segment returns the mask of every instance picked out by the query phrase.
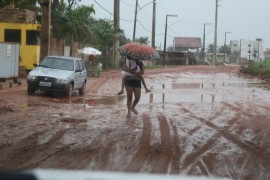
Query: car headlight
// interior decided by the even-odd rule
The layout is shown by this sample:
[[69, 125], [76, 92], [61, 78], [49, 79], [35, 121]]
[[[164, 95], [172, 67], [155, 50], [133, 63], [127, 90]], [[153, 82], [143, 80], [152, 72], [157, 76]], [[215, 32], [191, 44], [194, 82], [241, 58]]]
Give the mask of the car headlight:
[[36, 78], [36, 76], [31, 74], [28, 74], [28, 80], [35, 80]]
[[67, 84], [68, 82], [68, 80], [66, 79], [57, 78], [56, 81], [56, 83], [63, 84]]

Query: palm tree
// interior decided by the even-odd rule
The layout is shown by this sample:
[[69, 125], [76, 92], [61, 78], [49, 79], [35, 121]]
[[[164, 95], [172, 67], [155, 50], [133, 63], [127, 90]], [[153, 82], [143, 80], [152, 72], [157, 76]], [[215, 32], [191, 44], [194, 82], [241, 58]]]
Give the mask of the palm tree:
[[40, 11], [40, 7], [37, 6], [37, 3], [41, 4], [41, 0], [0, 0], [0, 8], [2, 8], [8, 6], [13, 6], [14, 8], [25, 9], [31, 10], [36, 12], [39, 11]]
[[123, 31], [119, 29], [115, 29], [113, 26], [113, 22], [107, 20], [101, 19], [99, 20], [94, 22], [91, 27], [92, 30], [96, 36], [96, 42], [94, 43], [98, 43], [100, 47], [100, 48], [111, 47], [113, 46], [113, 43], [117, 35], [118, 36], [122, 36], [120, 35], [124, 32]]
[[65, 38], [70, 44], [74, 41], [78, 41], [79, 39], [83, 39], [80, 37], [86, 34], [91, 34], [89, 27], [89, 24], [91, 24], [92, 20], [91, 14], [95, 13], [93, 6], [80, 6], [77, 8], [73, 10], [72, 9], [68, 9], [67, 6], [63, 5], [60, 9], [56, 9], [52, 11], [52, 34], [54, 37], [61, 38]]

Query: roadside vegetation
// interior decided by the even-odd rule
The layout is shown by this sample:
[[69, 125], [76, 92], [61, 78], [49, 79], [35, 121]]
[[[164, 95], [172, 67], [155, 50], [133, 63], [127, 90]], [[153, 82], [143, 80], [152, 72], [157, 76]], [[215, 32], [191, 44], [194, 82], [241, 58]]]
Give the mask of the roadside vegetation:
[[266, 59], [265, 61], [259, 62], [253, 62], [247, 65], [248, 66], [243, 66], [242, 68], [242, 72], [247, 74], [257, 76], [264, 79], [270, 79], [270, 59]]
[[[123, 30], [119, 28], [115, 28], [112, 20], [106, 19], [99, 19], [95, 18], [95, 10], [93, 4], [89, 5], [81, 5], [81, 0], [53, 0], [51, 6], [51, 36], [54, 38], [64, 40], [66, 45], [71, 45], [74, 41], [82, 45], [82, 47], [93, 47], [100, 50], [100, 51], [104, 52], [105, 56], [101, 56], [100, 59], [101, 63], [105, 65], [104, 67], [113, 67], [113, 62], [111, 54], [114, 44], [116, 38], [120, 39], [119, 40], [120, 46], [129, 42], [131, 42], [131, 40], [127, 38]], [[0, 8], [6, 8], [27, 9], [36, 12], [36, 19], [37, 23], [41, 23], [42, 9], [43, 4], [43, 0], [0, 0]], [[147, 37], [140, 37], [135, 39], [136, 42], [147, 44], [150, 42]]]

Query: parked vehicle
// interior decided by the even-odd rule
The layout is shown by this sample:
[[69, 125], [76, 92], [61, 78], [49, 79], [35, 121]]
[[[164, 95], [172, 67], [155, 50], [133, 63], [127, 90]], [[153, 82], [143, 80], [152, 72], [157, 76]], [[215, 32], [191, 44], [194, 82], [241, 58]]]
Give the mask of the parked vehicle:
[[37, 90], [49, 92], [60, 93], [64, 93], [69, 97], [73, 96], [72, 95], [73, 90], [79, 90], [79, 95], [84, 95], [85, 93], [87, 78], [87, 73], [84, 62], [82, 59], [74, 57], [52, 56], [46, 56], [42, 61], [36, 68], [29, 72], [27, 81], [28, 87], [28, 95], [34, 95]]

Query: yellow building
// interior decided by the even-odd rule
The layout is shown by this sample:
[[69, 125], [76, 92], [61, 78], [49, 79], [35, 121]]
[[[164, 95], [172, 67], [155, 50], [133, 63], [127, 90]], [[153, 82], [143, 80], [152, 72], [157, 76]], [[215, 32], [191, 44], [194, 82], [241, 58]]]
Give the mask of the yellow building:
[[30, 70], [34, 68], [33, 64], [37, 64], [39, 63], [40, 55], [40, 41], [39, 34], [41, 26], [40, 24], [34, 24], [18, 23], [14, 23], [0, 22], [0, 42], [19, 43], [20, 45], [20, 66], [24, 66], [27, 70]]

